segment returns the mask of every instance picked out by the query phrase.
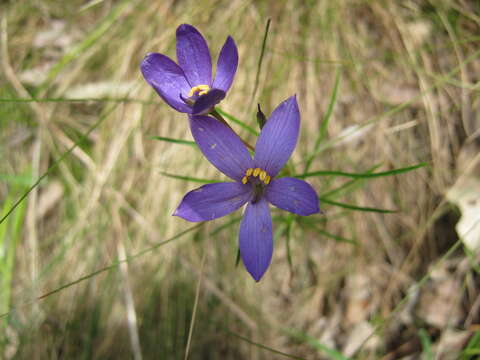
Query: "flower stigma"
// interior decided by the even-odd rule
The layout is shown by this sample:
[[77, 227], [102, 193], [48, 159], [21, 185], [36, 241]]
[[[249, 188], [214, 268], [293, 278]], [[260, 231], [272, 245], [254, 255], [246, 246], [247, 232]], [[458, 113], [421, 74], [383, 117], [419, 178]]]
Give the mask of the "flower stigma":
[[198, 85], [193, 87], [192, 87], [188, 95], [188, 97], [191, 97], [198, 93], [198, 96], [200, 96], [204, 95], [208, 93], [210, 89], [210, 86], [208, 85]]

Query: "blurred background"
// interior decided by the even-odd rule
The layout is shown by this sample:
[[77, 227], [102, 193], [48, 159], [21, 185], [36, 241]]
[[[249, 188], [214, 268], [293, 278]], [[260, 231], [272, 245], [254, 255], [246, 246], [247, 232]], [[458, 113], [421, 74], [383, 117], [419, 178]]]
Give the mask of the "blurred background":
[[[479, 135], [480, 3], [472, 0], [339, 1], [149, 0], [102, 1], [6, 0], [0, 2], [0, 156], [0, 314], [0, 359], [182, 359], [232, 359], [471, 359], [480, 354], [479, 230], [480, 194]], [[239, 66], [233, 87], [219, 108], [254, 128], [257, 102], [267, 115], [283, 100], [296, 93], [302, 115], [301, 138], [289, 166], [297, 172], [333, 171], [307, 179], [319, 192], [324, 214], [303, 218], [274, 210], [275, 248], [271, 267], [257, 284], [239, 263], [236, 267], [238, 226], [242, 211], [199, 226], [171, 216], [185, 192], [201, 185], [192, 178], [219, 180], [219, 174], [193, 146], [152, 138], [156, 136], [192, 141], [185, 116], [169, 108], [143, 80], [138, 66], [147, 52], [161, 52], [175, 59], [175, 29], [184, 22], [196, 26], [208, 40], [214, 64], [227, 35], [234, 37], [239, 50]], [[260, 72], [259, 61], [268, 18], [271, 22]], [[232, 127], [253, 143], [254, 136], [233, 121]], [[407, 172], [392, 171], [426, 162], [426, 166]], [[183, 181], [164, 173], [187, 177]], [[367, 177], [374, 171], [386, 176]]]

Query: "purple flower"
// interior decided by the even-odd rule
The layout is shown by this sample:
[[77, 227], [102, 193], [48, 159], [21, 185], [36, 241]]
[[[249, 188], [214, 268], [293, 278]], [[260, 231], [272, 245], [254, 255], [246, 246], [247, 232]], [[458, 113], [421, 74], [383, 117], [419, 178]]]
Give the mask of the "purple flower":
[[268, 202], [281, 209], [305, 216], [319, 212], [318, 197], [314, 189], [305, 181], [290, 177], [275, 178], [290, 157], [296, 145], [299, 132], [300, 116], [296, 97], [291, 97], [278, 106], [271, 115], [258, 137], [255, 154], [253, 159], [239, 137], [229, 128], [214, 118], [207, 116], [197, 116], [190, 119], [191, 130], [194, 138], [202, 152], [215, 167], [229, 177], [236, 181], [208, 184], [187, 193], [174, 214], [192, 222], [206, 221], [224, 216], [247, 204], [240, 227], [239, 240], [240, 253], [245, 267], [255, 280], [259, 281], [270, 264], [273, 249], [272, 222]]
[[141, 63], [141, 70], [145, 79], [157, 92], [164, 101], [179, 112], [195, 115], [208, 113], [210, 109], [224, 98], [232, 83], [238, 64], [238, 52], [234, 41], [229, 35], [222, 48], [217, 63], [215, 78], [212, 82], [212, 64], [209, 49], [205, 39], [195, 27], [184, 23], [176, 29], [176, 49], [178, 64], [165, 55], [157, 53], [149, 53]]

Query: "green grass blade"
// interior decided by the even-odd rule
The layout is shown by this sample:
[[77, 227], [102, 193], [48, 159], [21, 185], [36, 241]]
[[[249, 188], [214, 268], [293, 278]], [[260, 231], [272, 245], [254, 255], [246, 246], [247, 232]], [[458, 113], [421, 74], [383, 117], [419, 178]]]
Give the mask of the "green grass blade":
[[473, 359], [476, 355], [480, 355], [480, 331], [476, 331], [463, 351], [460, 360], [469, 360]]
[[433, 352], [432, 352], [430, 336], [426, 330], [422, 328], [423, 329], [419, 329], [418, 334], [422, 345], [423, 353], [423, 360], [433, 360]]
[[109, 114], [113, 112], [118, 104], [117, 104], [105, 112], [99, 119], [99, 120], [90, 127], [85, 134], [81, 135], [79, 139], [54, 162], [28, 189], [13, 205], [2, 217], [0, 220], [0, 224], [2, 224], [30, 193], [34, 188], [40, 184], [42, 180], [46, 178], [53, 170], [57, 168], [60, 163], [70, 155], [77, 146], [85, 141], [87, 141], [90, 134], [106, 119]]
[[323, 139], [325, 138], [328, 126], [329, 121], [333, 112], [334, 107], [336, 103], [339, 85], [340, 83], [341, 73], [340, 69], [337, 70], [334, 87], [330, 101], [325, 116], [324, 116], [321, 124], [319, 133], [315, 141], [314, 150], [311, 155], [307, 159], [307, 161], [305, 165], [304, 172], [307, 173], [314, 159], [318, 154], [319, 147]]
[[[366, 178], [357, 178], [346, 182], [345, 183], [322, 194], [320, 196], [327, 198], [331, 198], [334, 195], [340, 194], [344, 194], [352, 191], [356, 189], [361, 187], [362, 185], [366, 180]], [[366, 173], [371, 173], [378, 168], [382, 164], [378, 164], [373, 167], [369, 169], [368, 169]]]
[[216, 111], [222, 116], [235, 123], [250, 133], [258, 137], [259, 133], [259, 132], [250, 126], [246, 124], [232, 115], [227, 113], [218, 107], [215, 107]]
[[258, 90], [261, 69], [265, 53], [268, 36], [271, 22], [271, 21], [270, 17], [267, 21], [263, 38], [261, 50], [258, 63], [257, 66], [257, 70], [254, 85], [254, 89], [252, 93], [251, 99], [249, 103], [249, 107], [251, 106]]
[[157, 140], [171, 143], [178, 144], [188, 145], [196, 148], [197, 146], [195, 142], [193, 141], [184, 140], [158, 136], [153, 136], [149, 138], [153, 140]]
[[169, 243], [180, 238], [194, 230], [198, 229], [203, 226], [206, 222], [202, 222], [190, 227], [183, 231], [167, 239], [156, 244], [124, 259], [117, 260], [111, 264], [65, 284], [36, 298], [36, 300], [25, 303], [10, 309], [9, 311], [4, 313], [0, 313], [0, 320], [11, 315], [15, 311], [23, 306], [30, 305], [35, 303], [48, 297], [52, 295], [60, 292], [64, 290], [96, 276], [104, 272], [117, 268], [120, 264], [132, 261]]
[[305, 360], [305, 359], [294, 355], [285, 353], [274, 349], [262, 344], [253, 341], [245, 337], [231, 331], [227, 330], [228, 333], [250, 344], [273, 353], [279, 355], [292, 359], [299, 360]]
[[331, 200], [326, 198], [320, 197], [320, 202], [344, 208], [351, 210], [368, 212], [385, 213], [394, 213], [399, 212], [396, 210], [381, 209], [377, 208], [363, 207], [358, 206], [339, 202]]
[[345, 356], [338, 351], [330, 348], [320, 342], [315, 338], [309, 335], [304, 333], [297, 330], [290, 329], [284, 328], [283, 330], [294, 339], [304, 342], [327, 355], [329, 359], [340, 360], [352, 360]]
[[394, 169], [389, 171], [374, 173], [368, 173], [370, 172], [362, 173], [351, 173], [339, 171], [319, 171], [297, 175], [294, 176], [301, 179], [303, 179], [310, 177], [319, 176], [337, 176], [353, 178], [375, 178], [396, 175], [412, 171], [425, 166], [429, 163], [421, 163], [415, 165], [403, 168]]
[[215, 235], [224, 230], [229, 228], [234, 225], [240, 222], [242, 218], [242, 216], [239, 216], [232, 219], [226, 223], [221, 225], [217, 227], [212, 231], [211, 235]]
[[221, 182], [218, 180], [206, 179], [202, 179], [188, 176], [184, 176], [180, 175], [172, 174], [165, 172], [159, 172], [163, 175], [167, 177], [174, 178], [180, 180], [193, 182], [205, 184], [210, 183], [216, 183]]
[[131, 2], [131, 0], [124, 0], [113, 9], [84, 40], [75, 46], [58, 61], [49, 71], [45, 80], [37, 91], [37, 93], [47, 88], [51, 82], [55, 79], [62, 69], [96, 43], [111, 27], [123, 14], [127, 7]]

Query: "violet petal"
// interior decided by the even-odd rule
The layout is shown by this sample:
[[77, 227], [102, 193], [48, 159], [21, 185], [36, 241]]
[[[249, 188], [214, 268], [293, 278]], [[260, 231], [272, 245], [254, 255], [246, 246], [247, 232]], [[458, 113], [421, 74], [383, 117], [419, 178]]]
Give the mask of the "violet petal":
[[175, 62], [165, 55], [157, 53], [149, 53], [144, 59], [141, 64], [141, 70], [145, 79], [157, 92], [163, 100], [176, 110], [182, 112], [191, 112], [191, 108], [181, 100], [180, 95], [187, 96], [190, 90], [190, 86], [186, 79], [183, 71]]
[[193, 136], [197, 144], [204, 155], [217, 169], [234, 180], [241, 181], [247, 169], [253, 167], [253, 161], [247, 149], [238, 136], [227, 126], [216, 119], [208, 116], [192, 116], [190, 119], [190, 128]]
[[273, 112], [264, 126], [257, 140], [254, 160], [256, 166], [266, 171], [272, 178], [278, 174], [290, 157], [296, 145], [298, 139], [300, 120], [300, 115], [295, 95], [280, 104]]
[[212, 82], [212, 67], [211, 58], [208, 46], [204, 38], [197, 29], [190, 25], [186, 24], [182, 24], [177, 28], [176, 33], [177, 40], [176, 45], [176, 50], [178, 62], [185, 74], [192, 88], [193, 87], [199, 85], [206, 85], [211, 86]]
[[240, 227], [239, 240], [240, 255], [247, 270], [257, 282], [259, 281], [267, 269], [271, 261], [273, 249], [272, 222], [268, 202], [263, 198], [253, 204], [248, 202]]
[[219, 183], [207, 184], [200, 187], [187, 193], [173, 215], [181, 217], [187, 221], [196, 222], [212, 220], [226, 215], [236, 210], [246, 203], [251, 198], [252, 194], [251, 187], [237, 182]]
[[235, 43], [233, 39], [229, 35], [226, 41], [222, 48], [218, 58], [217, 63], [215, 78], [213, 82], [213, 87], [220, 89], [227, 92], [231, 86], [237, 69], [238, 63], [238, 51]]
[[319, 212], [319, 201], [316, 192], [311, 185], [304, 181], [296, 178], [284, 177], [283, 178], [275, 179], [266, 187], [265, 196], [270, 203], [279, 208], [299, 215], [307, 216]]
[[217, 89], [211, 89], [208, 93], [199, 97], [195, 102], [193, 106], [192, 113], [194, 115], [198, 115], [208, 113], [211, 109], [223, 99], [224, 99], [226, 94], [223, 90]]

